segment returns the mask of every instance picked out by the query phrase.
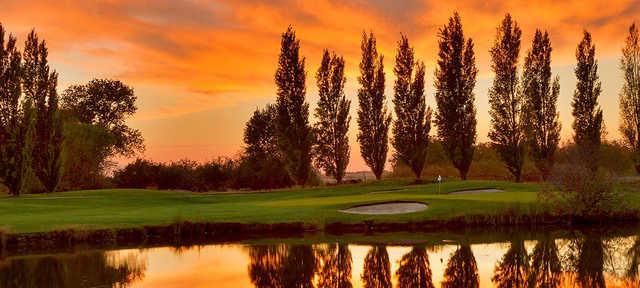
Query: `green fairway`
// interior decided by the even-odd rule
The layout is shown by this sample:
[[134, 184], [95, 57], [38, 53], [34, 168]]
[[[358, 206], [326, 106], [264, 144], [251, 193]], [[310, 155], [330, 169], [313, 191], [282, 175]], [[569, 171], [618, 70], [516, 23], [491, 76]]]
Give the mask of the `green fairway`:
[[[439, 194], [437, 184], [409, 185], [409, 180], [386, 180], [373, 183], [302, 189], [292, 189], [255, 193], [240, 192], [234, 193], [196, 193], [180, 191], [167, 191], [132, 189], [121, 189], [78, 191], [39, 195], [27, 195], [16, 198], [5, 197], [0, 199], [0, 227], [11, 232], [31, 232], [70, 228], [82, 229], [127, 227], [156, 224], [167, 224], [178, 221], [227, 222], [258, 223], [301, 222], [320, 224], [335, 222], [358, 222], [366, 220], [383, 221], [404, 221], [448, 218], [467, 215], [488, 215], [516, 209], [521, 213], [527, 213], [537, 206], [536, 195], [540, 188], [538, 184], [520, 184], [497, 181], [465, 181], [442, 183]], [[407, 214], [378, 216], [345, 214], [338, 211], [355, 205], [395, 200], [422, 201], [430, 207], [425, 211]], [[494, 193], [459, 195], [446, 195], [452, 191], [495, 188], [505, 192]]]

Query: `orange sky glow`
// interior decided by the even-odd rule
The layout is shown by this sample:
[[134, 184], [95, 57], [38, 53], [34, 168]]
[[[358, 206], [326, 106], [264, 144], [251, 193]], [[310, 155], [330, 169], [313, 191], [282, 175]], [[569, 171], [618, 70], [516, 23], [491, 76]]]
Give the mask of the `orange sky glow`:
[[394, 51], [401, 32], [407, 35], [418, 56], [427, 66], [427, 104], [435, 108], [433, 78], [437, 53], [437, 31], [456, 10], [461, 14], [466, 36], [474, 39], [479, 72], [475, 93], [478, 110], [478, 140], [487, 141], [489, 119], [487, 93], [493, 77], [489, 67], [489, 49], [499, 22], [507, 11], [512, 14], [523, 30], [522, 60], [537, 27], [550, 32], [553, 47], [552, 70], [562, 79], [559, 108], [563, 140], [571, 137], [571, 99], [575, 87], [574, 52], [584, 28], [593, 33], [603, 90], [600, 101], [604, 113], [608, 139], [618, 139], [618, 94], [622, 85], [619, 58], [628, 27], [634, 21], [640, 20], [640, 1], [627, 0], [591, 1], [402, 1], [273, 1], [200, 1], [149, 0], [59, 1], [1, 0], [0, 22], [22, 42], [33, 27], [48, 44], [50, 65], [60, 73], [59, 92], [72, 84], [83, 83], [95, 77], [118, 78], [133, 87], [139, 99], [139, 113], [129, 121], [130, 126], [142, 130], [147, 149], [142, 156], [157, 161], [168, 161], [186, 158], [203, 161], [219, 156], [235, 156], [242, 150], [242, 132], [245, 122], [255, 109], [275, 100], [274, 78], [281, 34], [290, 24], [294, 26], [301, 43], [301, 54], [306, 57], [307, 81], [307, 99], [313, 109], [318, 98], [314, 78], [324, 48], [345, 56], [347, 82], [345, 93], [352, 100], [350, 137], [352, 154], [349, 170], [366, 170], [355, 139], [357, 129], [355, 120], [358, 67], [360, 55], [359, 46], [362, 31], [373, 31], [378, 39], [378, 48], [385, 57], [388, 103], [392, 96]]

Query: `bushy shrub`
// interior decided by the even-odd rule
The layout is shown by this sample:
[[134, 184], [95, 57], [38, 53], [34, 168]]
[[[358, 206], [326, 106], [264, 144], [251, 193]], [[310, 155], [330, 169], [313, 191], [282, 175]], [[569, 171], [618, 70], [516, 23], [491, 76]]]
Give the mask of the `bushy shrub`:
[[226, 158], [218, 158], [218, 159], [199, 165], [195, 168], [196, 177], [198, 181], [197, 186], [197, 191], [217, 191], [226, 189], [231, 185], [236, 169], [236, 164], [233, 160]]
[[555, 212], [559, 214], [566, 214], [582, 216], [602, 216], [624, 208], [623, 197], [622, 193], [615, 188], [615, 178], [614, 174], [602, 167], [595, 171], [583, 163], [575, 162], [570, 164], [566, 163], [556, 164], [552, 172], [550, 179], [550, 184], [545, 190], [540, 193], [541, 200]]
[[272, 159], [265, 159], [261, 161], [248, 157], [244, 157], [238, 166], [236, 176], [234, 183], [234, 188], [267, 189], [273, 189], [292, 186], [294, 183], [293, 181], [286, 171], [282, 162], [274, 158]]
[[144, 159], [136, 159], [134, 162], [129, 164], [122, 169], [115, 172], [114, 175], [114, 181], [118, 187], [137, 188], [144, 188], [157, 186], [157, 180], [159, 175], [160, 165]]

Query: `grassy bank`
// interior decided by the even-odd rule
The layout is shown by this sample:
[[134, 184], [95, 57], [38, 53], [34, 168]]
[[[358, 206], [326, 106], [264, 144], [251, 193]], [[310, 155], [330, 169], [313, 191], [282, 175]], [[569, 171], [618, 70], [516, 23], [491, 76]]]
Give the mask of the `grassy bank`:
[[[216, 223], [258, 223], [263, 224], [300, 222], [321, 227], [328, 223], [415, 222], [434, 220], [447, 220], [467, 216], [517, 215], [524, 216], [538, 213], [540, 208], [536, 200], [540, 185], [529, 183], [520, 184], [498, 181], [463, 181], [443, 183], [440, 188], [435, 184], [410, 185], [410, 180], [393, 179], [373, 183], [302, 189], [292, 189], [254, 193], [241, 192], [231, 193], [195, 193], [180, 191], [167, 191], [128, 189], [78, 191], [41, 195], [27, 195], [17, 198], [5, 197], [0, 199], [0, 227], [11, 233], [42, 232], [67, 229], [81, 230], [136, 227], [148, 225], [164, 225], [182, 221]], [[420, 201], [428, 204], [429, 208], [421, 212], [399, 215], [376, 216], [345, 214], [337, 210], [357, 205], [385, 201]], [[449, 192], [472, 189], [489, 189], [503, 189], [501, 193], [450, 195]], [[628, 202], [640, 208], [640, 194], [628, 193]]]

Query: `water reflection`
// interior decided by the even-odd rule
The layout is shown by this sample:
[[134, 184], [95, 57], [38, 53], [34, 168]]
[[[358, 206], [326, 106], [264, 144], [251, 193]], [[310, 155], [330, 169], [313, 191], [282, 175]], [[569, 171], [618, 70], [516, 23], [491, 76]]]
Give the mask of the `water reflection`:
[[607, 237], [605, 233], [578, 233], [563, 233], [562, 236], [522, 234], [506, 235], [495, 242], [461, 236], [455, 241], [437, 244], [392, 245], [380, 240], [375, 245], [365, 241], [360, 244], [336, 243], [311, 244], [293, 239], [294, 244], [245, 245], [242, 244], [213, 245], [177, 250], [170, 248], [46, 255], [32, 255], [12, 257], [0, 260], [0, 287], [260, 287], [338, 288], [371, 287], [376, 288], [495, 287], [516, 287], [539, 288], [566, 287], [640, 287], [640, 236]]
[[73, 255], [63, 255], [36, 257], [21, 257], [12, 259], [8, 261], [0, 262], [0, 287], [12, 288], [18, 287], [128, 287], [131, 283], [144, 277], [145, 264], [137, 259], [127, 258], [123, 261], [112, 258], [104, 252], [92, 252]]
[[399, 267], [396, 273], [397, 279], [397, 288], [433, 288], [434, 286], [432, 279], [432, 273], [427, 252], [425, 247], [413, 247], [410, 252], [406, 253], [399, 261]]
[[473, 253], [470, 246], [467, 244], [463, 244], [457, 248], [457, 250], [451, 255], [444, 273], [444, 278], [441, 287], [446, 288], [467, 287], [472, 288], [479, 287], [479, 277], [477, 264]]

